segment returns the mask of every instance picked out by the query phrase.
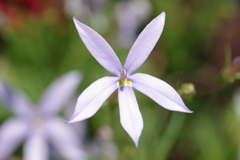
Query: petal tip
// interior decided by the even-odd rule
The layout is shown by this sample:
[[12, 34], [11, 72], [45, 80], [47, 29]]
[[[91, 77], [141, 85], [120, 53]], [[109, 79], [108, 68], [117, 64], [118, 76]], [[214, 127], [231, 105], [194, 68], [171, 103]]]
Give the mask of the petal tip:
[[185, 111], [179, 111], [182, 112], [189, 113], [193, 113], [193, 111], [189, 110], [186, 106]]
[[134, 141], [136, 148], [138, 148], [138, 140], [136, 141]]
[[185, 109], [179, 112], [189, 113], [193, 113], [193, 111], [189, 110], [186, 106], [182, 109]]
[[73, 16], [73, 21], [75, 25], [80, 22], [74, 17]]
[[63, 122], [67, 124], [73, 123], [72, 121], [71, 123], [72, 119], [68, 119], [70, 120]]
[[84, 33], [82, 26], [83, 24], [74, 17], [73, 18], [73, 19], [75, 26], [77, 29], [79, 33], [80, 35], [80, 33]]
[[163, 12], [158, 16], [160, 20], [160, 21], [164, 23], [165, 21], [166, 14], [167, 13]]
[[64, 122], [68, 124], [73, 123], [78, 121], [75, 120], [76, 116], [74, 115], [68, 120]]
[[74, 114], [69, 120], [64, 123], [73, 123], [85, 120], [86, 119], [90, 117], [82, 117], [82, 116], [78, 114]]
[[184, 109], [185, 109], [185, 113], [193, 113], [193, 111], [192, 111], [185, 106]]
[[163, 16], [166, 16], [166, 13], [164, 11], [160, 14]]
[[82, 79], [82, 73], [80, 71], [76, 70], [73, 70], [69, 72], [69, 77], [71, 77], [71, 78], [76, 80], [76, 82], [77, 80], [79, 84]]
[[73, 21], [79, 21], [74, 17], [73, 17]]
[[194, 112], [190, 110], [186, 113], [192, 113]]

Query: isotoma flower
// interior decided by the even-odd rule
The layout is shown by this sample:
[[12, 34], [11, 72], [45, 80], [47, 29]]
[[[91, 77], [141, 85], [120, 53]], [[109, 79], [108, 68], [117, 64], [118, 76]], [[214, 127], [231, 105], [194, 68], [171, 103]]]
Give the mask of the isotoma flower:
[[118, 88], [118, 91], [120, 118], [121, 124], [125, 130], [133, 140], [138, 147], [138, 141], [143, 128], [143, 121], [134, 92], [132, 87], [148, 96], [161, 106], [169, 110], [182, 112], [193, 113], [185, 105], [178, 93], [169, 85], [163, 81], [147, 74], [139, 73], [131, 74], [142, 65], [147, 58], [157, 42], [163, 30], [165, 19], [165, 12], [163, 12], [148, 24], [138, 37], [131, 49], [123, 66], [113, 50], [105, 40], [97, 33], [89, 27], [83, 24], [74, 18], [74, 22], [78, 32], [82, 40], [92, 55], [103, 67], [114, 75], [104, 77], [94, 82], [86, 89], [81, 94], [78, 99], [74, 113], [68, 123], [72, 123], [86, 119], [94, 115], [107, 98]]
[[48, 141], [51, 145], [60, 156], [68, 160], [75, 160], [84, 159], [85, 155], [81, 148], [80, 141], [77, 134], [71, 126], [64, 124], [64, 120], [57, 115], [57, 114], [68, 101], [73, 94], [81, 80], [80, 72], [73, 71], [64, 75], [52, 83], [43, 95], [39, 102], [38, 107], [34, 107], [28, 98], [20, 91], [9, 87], [0, 81], [0, 100], [8, 106], [16, 116], [7, 120], [0, 126], [0, 160], [4, 160], [8, 158], [23, 140], [25, 141], [23, 159], [26, 160], [45, 160], [49, 159], [50, 153], [50, 146], [48, 146]]

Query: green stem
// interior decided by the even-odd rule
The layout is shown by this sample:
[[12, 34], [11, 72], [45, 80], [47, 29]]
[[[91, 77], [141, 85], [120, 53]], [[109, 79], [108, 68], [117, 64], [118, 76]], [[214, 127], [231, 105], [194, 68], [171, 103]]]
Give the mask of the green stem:
[[161, 160], [162, 160], [166, 159], [174, 145], [181, 130], [184, 123], [185, 118], [186, 114], [178, 113], [173, 113], [168, 124], [166, 129], [160, 139], [160, 141], [156, 149], [155, 155], [154, 159]]

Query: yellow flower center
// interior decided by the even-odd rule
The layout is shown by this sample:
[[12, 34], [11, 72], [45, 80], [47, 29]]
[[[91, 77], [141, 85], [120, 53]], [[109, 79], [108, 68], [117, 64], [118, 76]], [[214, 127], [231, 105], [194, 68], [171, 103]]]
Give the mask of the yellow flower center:
[[43, 122], [41, 118], [37, 117], [34, 117], [32, 121], [32, 123], [34, 127], [34, 128], [38, 128], [42, 126]]
[[125, 86], [132, 86], [132, 84], [130, 80], [128, 79], [123, 79], [125, 80], [120, 79], [117, 83], [118, 87]]
[[120, 73], [120, 79], [117, 83], [118, 87], [125, 86], [132, 86], [132, 84], [130, 80], [128, 79], [127, 78], [127, 74], [126, 70], [122, 69]]

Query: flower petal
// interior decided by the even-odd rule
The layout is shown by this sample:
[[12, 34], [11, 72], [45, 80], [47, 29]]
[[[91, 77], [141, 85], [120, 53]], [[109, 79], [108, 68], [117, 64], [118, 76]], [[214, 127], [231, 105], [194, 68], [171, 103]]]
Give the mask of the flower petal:
[[126, 61], [124, 65], [124, 69], [127, 71], [128, 75], [129, 75], [139, 68], [144, 62], [147, 58], [156, 44], [163, 30], [164, 25], [165, 21], [165, 12], [162, 12], [162, 13], [148, 24], [138, 37], [134, 44], [133, 45], [127, 57]]
[[1, 153], [0, 156], [0, 160], [7, 159], [13, 152], [25, 137], [27, 133], [28, 129], [28, 128], [25, 122], [20, 119], [14, 119], [12, 118], [7, 120], [1, 125], [0, 132], [0, 149]]
[[107, 70], [113, 74], [118, 76], [122, 68], [122, 65], [120, 61], [115, 53], [108, 43], [96, 32], [92, 29], [84, 24], [80, 22], [75, 18], [73, 18], [75, 25], [82, 40], [86, 46], [89, 51], [96, 60]]
[[64, 158], [68, 160], [77, 160], [81, 159], [81, 160], [85, 159], [86, 155], [84, 151], [82, 150], [81, 149], [81, 143], [80, 145], [81, 140], [76, 133], [73, 128], [69, 125], [64, 124], [64, 120], [56, 117], [56, 118], [49, 119], [47, 124], [46, 126], [47, 132], [46, 132], [51, 143], [58, 153]]
[[31, 108], [32, 104], [28, 97], [21, 91], [13, 88], [8, 85], [5, 83], [1, 81], [0, 82], [0, 99], [6, 106], [10, 107], [11, 110], [15, 115], [22, 116], [30, 115], [32, 111]]
[[82, 78], [80, 72], [76, 71], [72, 71], [65, 74], [53, 82], [48, 88], [43, 95], [41, 99], [39, 104], [40, 110], [42, 114], [54, 114], [58, 112], [71, 97], [75, 91]]
[[49, 149], [45, 138], [44, 135], [37, 133], [33, 133], [27, 140], [24, 146], [24, 160], [47, 160], [49, 159], [49, 155], [48, 151]]
[[120, 120], [122, 125], [125, 130], [133, 140], [136, 146], [137, 147], [138, 147], [138, 143], [143, 127], [143, 121], [141, 113], [139, 109], [137, 101], [134, 93], [132, 87], [128, 86], [123, 86], [118, 89], [119, 102], [120, 116]]
[[119, 77], [115, 76], [107, 76], [98, 80], [93, 83], [87, 88], [85, 89], [79, 97], [78, 99], [74, 113], [72, 117], [67, 123], [71, 123], [83, 120], [88, 118], [94, 115], [104, 102], [117, 88], [117, 82], [119, 79]]
[[192, 113], [185, 105], [178, 93], [168, 84], [165, 82], [155, 77], [145, 74], [139, 73], [137, 73], [130, 76], [129, 77], [129, 78], [132, 82], [133, 87], [144, 94], [148, 96], [152, 99], [157, 103], [163, 107], [169, 110], [183, 112]]

